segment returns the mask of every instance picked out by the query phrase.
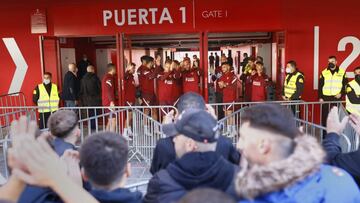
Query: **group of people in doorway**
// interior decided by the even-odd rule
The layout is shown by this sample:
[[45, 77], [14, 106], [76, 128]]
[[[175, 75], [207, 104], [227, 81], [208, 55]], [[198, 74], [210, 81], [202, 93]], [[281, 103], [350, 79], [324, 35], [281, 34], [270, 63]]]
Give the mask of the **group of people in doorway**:
[[[182, 61], [166, 59], [163, 65], [161, 56], [157, 54], [155, 58], [145, 55], [140, 58], [142, 64], [137, 69], [134, 63], [128, 64], [124, 73], [124, 105], [142, 105], [146, 106], [161, 105], [174, 105], [183, 93], [192, 92], [201, 94], [201, 76], [204, 74], [201, 67], [199, 58], [194, 54], [192, 59], [186, 54]], [[40, 128], [45, 128], [47, 119], [53, 111], [58, 110], [60, 98], [64, 101], [65, 107], [86, 106], [100, 106], [111, 107], [120, 105], [118, 101], [116, 75], [116, 66], [111, 63], [107, 65], [107, 72], [100, 81], [96, 74], [94, 66], [85, 58], [77, 65], [73, 63], [68, 65], [68, 71], [64, 77], [61, 95], [56, 85], [51, 81], [52, 73], [44, 72], [42, 83], [36, 86], [33, 93], [33, 101], [39, 108]], [[239, 86], [237, 82], [241, 82], [244, 92], [242, 101], [250, 101], [255, 102], [267, 100], [267, 88], [272, 82], [266, 74], [262, 57], [249, 57], [245, 52], [242, 64], [242, 73], [239, 78], [235, 73], [232, 65], [224, 54], [220, 58], [220, 63], [215, 69], [211, 79], [214, 84], [216, 103], [231, 103], [241, 101], [238, 93]], [[351, 113], [360, 112], [360, 70], [360, 66], [354, 70], [355, 79], [349, 83], [344, 70], [337, 66], [336, 56], [329, 56], [328, 61], [328, 66], [321, 72], [318, 92], [320, 101], [340, 101], [346, 93], [347, 110]], [[286, 101], [295, 100], [301, 100], [304, 89], [305, 76], [298, 68], [296, 62], [291, 60], [286, 63], [286, 77], [282, 89], [282, 99]], [[233, 112], [225, 106], [218, 113], [227, 115]], [[322, 114], [324, 123], [329, 108], [323, 107]], [[138, 78], [138, 85], [135, 81], [135, 73]], [[153, 116], [157, 120], [157, 111]], [[214, 61], [217, 66], [217, 60], [215, 55]], [[85, 75], [83, 70], [86, 65]]]

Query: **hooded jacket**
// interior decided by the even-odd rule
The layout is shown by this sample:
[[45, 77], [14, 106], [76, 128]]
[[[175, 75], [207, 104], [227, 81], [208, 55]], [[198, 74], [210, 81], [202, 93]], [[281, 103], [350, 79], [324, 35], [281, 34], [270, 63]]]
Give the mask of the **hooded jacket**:
[[[172, 137], [167, 137], [165, 138], [159, 139], [156, 144], [151, 164], [150, 170], [151, 174], [155, 175], [154, 174], [162, 169], [165, 169], [171, 162], [175, 161], [176, 157], [176, 154]], [[224, 136], [220, 136], [218, 140], [216, 148], [216, 152], [222, 156], [227, 160], [232, 163], [236, 165], [238, 165], [240, 161], [240, 154], [233, 145], [231, 140], [228, 138]]]
[[236, 188], [237, 194], [241, 197], [246, 199], [240, 203], [260, 203], [264, 202], [271, 203], [279, 202], [292, 203], [356, 203], [359, 198], [360, 193], [358, 188], [351, 176], [344, 171], [338, 168], [322, 164], [325, 154], [321, 147], [313, 137], [307, 136], [302, 136], [295, 139], [296, 145], [294, 152], [290, 156], [283, 160], [274, 162], [266, 165], [254, 165], [250, 167], [244, 167], [237, 176], [236, 181]]
[[186, 154], [172, 163], [169, 164], [167, 168], [156, 173], [149, 183], [147, 193], [144, 198], [144, 203], [167, 203], [176, 202], [190, 190], [201, 187], [206, 187], [220, 190], [234, 196], [234, 188], [233, 182], [235, 174], [238, 170], [238, 166], [234, 165], [215, 152], [193, 152]]
[[92, 190], [90, 191], [91, 195], [95, 198], [101, 203], [140, 203], [142, 200], [142, 196], [141, 192], [131, 192], [130, 190], [123, 188], [119, 188], [112, 191], [98, 190]]

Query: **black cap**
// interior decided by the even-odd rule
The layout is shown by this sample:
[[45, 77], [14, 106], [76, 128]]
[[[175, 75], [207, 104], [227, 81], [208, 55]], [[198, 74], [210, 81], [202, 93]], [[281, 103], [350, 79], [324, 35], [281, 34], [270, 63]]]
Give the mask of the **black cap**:
[[194, 140], [199, 142], [208, 143], [212, 143], [217, 141], [219, 136], [219, 131], [218, 127], [217, 122], [209, 113], [203, 110], [197, 109], [188, 109], [181, 113], [175, 123], [163, 125], [163, 131], [168, 137], [172, 137], [181, 134]]

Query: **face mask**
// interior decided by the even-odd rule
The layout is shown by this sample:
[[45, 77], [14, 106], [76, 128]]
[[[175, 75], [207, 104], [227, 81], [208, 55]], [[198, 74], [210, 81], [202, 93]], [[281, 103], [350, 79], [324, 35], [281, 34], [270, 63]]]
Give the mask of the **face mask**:
[[285, 72], [287, 73], [291, 73], [291, 68], [287, 67], [286, 66]]
[[48, 84], [50, 84], [50, 80], [49, 79], [45, 79], [44, 78], [43, 83], [47, 85]]
[[328, 66], [328, 68], [333, 69], [335, 68], [335, 65], [333, 63], [329, 63]]
[[84, 61], [87, 61], [87, 58], [83, 58]]

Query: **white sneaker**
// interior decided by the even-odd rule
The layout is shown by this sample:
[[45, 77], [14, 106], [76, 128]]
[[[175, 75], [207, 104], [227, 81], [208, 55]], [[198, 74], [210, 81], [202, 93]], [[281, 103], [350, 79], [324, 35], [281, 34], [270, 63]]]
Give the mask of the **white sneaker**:
[[124, 131], [123, 136], [126, 140], [131, 141], [132, 140], [132, 136], [133, 136], [132, 132], [130, 128], [125, 128]]

